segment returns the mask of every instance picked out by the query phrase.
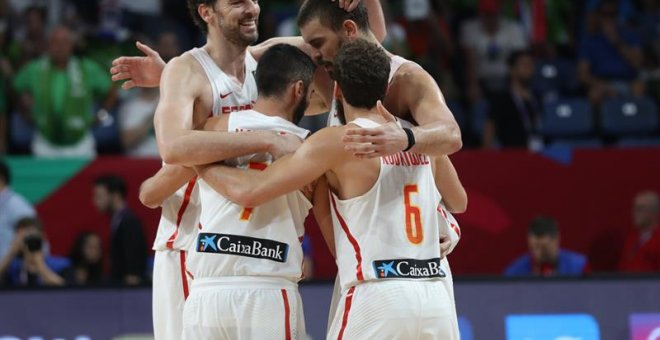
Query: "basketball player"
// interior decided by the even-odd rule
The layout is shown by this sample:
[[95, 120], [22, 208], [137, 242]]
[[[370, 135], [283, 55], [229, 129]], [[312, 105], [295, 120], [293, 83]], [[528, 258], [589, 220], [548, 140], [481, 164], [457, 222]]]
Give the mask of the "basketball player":
[[197, 227], [199, 223], [200, 206], [198, 190], [194, 170], [180, 166], [165, 165], [152, 177], [144, 181], [140, 188], [140, 200], [146, 206], [152, 208], [162, 207], [161, 216], [153, 248], [155, 252], [154, 265], [152, 280], [153, 284], [152, 295], [152, 312], [154, 335], [154, 339], [180, 339], [182, 331], [182, 315], [185, 301], [189, 294], [190, 288], [190, 279], [186, 269], [187, 250], [191, 248], [197, 234]]
[[440, 267], [439, 222], [436, 210], [440, 202], [433, 175], [433, 164], [428, 156], [407, 151], [414, 147], [412, 143], [406, 146], [406, 150], [387, 157], [359, 159], [345, 148], [342, 139], [348, 129], [359, 127], [376, 127], [385, 123], [382, 104], [375, 104], [386, 95], [391, 62], [382, 48], [365, 40], [357, 39], [343, 44], [335, 60], [333, 72], [338, 84], [337, 93], [344, 107], [348, 125], [325, 128], [309, 138], [293, 155], [275, 162], [262, 172], [246, 171], [215, 165], [196, 167], [199, 177], [225, 196], [244, 206], [257, 206], [275, 197], [298, 189], [324, 174], [331, 192], [336, 256], [342, 290], [342, 301], [327, 338], [366, 339], [383, 338], [414, 339], [418, 338], [457, 339], [458, 335], [452, 325], [452, 305], [449, 294], [442, 283], [445, 274]]

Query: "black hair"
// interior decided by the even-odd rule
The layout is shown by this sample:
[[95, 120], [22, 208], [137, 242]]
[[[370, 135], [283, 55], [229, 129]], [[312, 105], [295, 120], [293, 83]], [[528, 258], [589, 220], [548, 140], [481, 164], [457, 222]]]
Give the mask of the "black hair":
[[298, 81], [302, 80], [305, 85], [305, 90], [309, 87], [313, 78], [316, 66], [310, 57], [299, 49], [291, 45], [285, 44], [278, 44], [269, 48], [262, 56], [259, 61], [255, 74], [255, 78], [259, 95], [267, 97], [279, 96], [283, 94], [289, 85]]
[[207, 24], [200, 15], [197, 8], [201, 5], [210, 6], [214, 6], [218, 0], [187, 0], [187, 6], [191, 17], [194, 23], [200, 30], [204, 35], [208, 35], [208, 26]]
[[355, 22], [359, 30], [365, 32], [369, 30], [368, 14], [365, 6], [361, 2], [353, 11], [349, 12], [339, 7], [337, 2], [326, 0], [306, 0], [301, 6], [298, 16], [298, 26], [302, 27], [314, 19], [319, 19], [322, 24], [338, 32], [345, 20], [350, 20]]
[[43, 224], [38, 218], [34, 217], [25, 217], [18, 220], [18, 221], [15, 226], [15, 230], [18, 231], [21, 229], [28, 227], [35, 227], [42, 232], [43, 228]]
[[334, 62], [334, 75], [340, 89], [347, 103], [354, 107], [359, 108], [372, 109], [376, 105], [378, 100], [383, 100], [387, 90], [389, 81], [390, 65], [390, 59], [387, 55], [382, 47], [363, 39], [357, 39], [354, 41], [344, 43], [337, 53]]
[[104, 175], [96, 178], [94, 182], [95, 185], [104, 187], [111, 195], [117, 193], [121, 195], [121, 197], [125, 199], [127, 195], [127, 187], [126, 183], [124, 179], [116, 175]]
[[539, 237], [548, 236], [553, 237], [557, 237], [559, 234], [559, 230], [557, 222], [553, 218], [545, 216], [537, 216], [530, 224], [528, 230], [528, 234], [532, 236]]

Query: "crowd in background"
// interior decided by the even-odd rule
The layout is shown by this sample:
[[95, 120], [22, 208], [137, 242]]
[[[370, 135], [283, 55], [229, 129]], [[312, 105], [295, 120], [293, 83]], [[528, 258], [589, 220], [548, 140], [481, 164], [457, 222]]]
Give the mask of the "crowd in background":
[[[580, 147], [660, 145], [660, 133], [656, 108], [660, 97], [660, 2], [651, 0], [383, 0], [388, 33], [384, 45], [389, 51], [420, 63], [436, 80], [462, 129], [466, 148], [527, 148], [538, 150], [563, 143]], [[189, 19], [184, 0], [0, 0], [0, 155], [30, 154], [41, 157], [93, 157], [99, 154], [122, 154], [138, 157], [159, 157], [153, 130], [153, 117], [159, 96], [158, 88], [124, 91], [111, 82], [108, 70], [112, 59], [120, 55], [138, 55], [134, 43], [137, 39], [155, 48], [166, 61], [205, 41]], [[147, 248], [139, 222], [125, 206], [121, 179], [114, 177], [99, 178], [95, 184], [95, 202], [100, 210], [112, 215], [112, 251], [102, 251], [98, 234], [79, 234], [68, 258], [49, 256], [48, 240], [32, 206], [11, 190], [8, 169], [0, 172], [0, 275], [7, 284], [83, 285], [109, 281], [136, 285], [148, 279]], [[552, 218], [543, 217], [529, 224], [529, 254], [516, 261], [505, 271], [509, 275], [582, 275], [590, 271], [585, 256], [559, 249], [559, 228]], [[635, 271], [660, 271], [659, 204], [655, 193], [642, 193], [634, 203], [635, 230], [625, 242], [625, 258], [621, 259], [620, 269]], [[274, 1], [261, 1], [260, 39], [299, 33], [295, 21], [298, 3]], [[640, 129], [612, 130], [608, 118], [618, 103], [624, 117], [650, 117]], [[111, 275], [105, 277], [102, 254], [110, 254]], [[556, 118], [570, 118], [568, 126], [557, 124]], [[1, 205], [11, 204], [14, 210], [3, 209]], [[125, 258], [138, 258], [142, 260], [126, 262]]]
[[[390, 51], [415, 61], [427, 69], [440, 86], [462, 130], [466, 148], [529, 148], [537, 150], [556, 145], [580, 147], [660, 145], [657, 105], [660, 94], [660, 4], [652, 0], [449, 0], [382, 0], [386, 16], [388, 33], [384, 44]], [[138, 54], [133, 42], [140, 40], [155, 48], [166, 61], [192, 47], [201, 45], [204, 41], [189, 19], [184, 1], [166, 0], [129, 1], [125, 0], [0, 0], [0, 153], [58, 157], [74, 156], [92, 157], [99, 153], [157, 157], [152, 121], [159, 94], [157, 89], [120, 90], [110, 81], [108, 71], [111, 60], [117, 56]], [[280, 35], [297, 35], [295, 20], [298, 4], [286, 1], [261, 2], [260, 40]]]

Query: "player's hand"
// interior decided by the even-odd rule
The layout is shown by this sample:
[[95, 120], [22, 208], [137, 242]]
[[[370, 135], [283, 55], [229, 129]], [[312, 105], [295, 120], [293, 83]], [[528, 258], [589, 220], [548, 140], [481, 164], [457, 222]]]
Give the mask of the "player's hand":
[[159, 86], [161, 74], [166, 64], [157, 52], [152, 49], [148, 46], [136, 41], [136, 47], [146, 55], [142, 57], [120, 57], [112, 61], [111, 73], [113, 81], [117, 81], [128, 80], [122, 84], [122, 88], [126, 90], [135, 87], [155, 87]]
[[450, 249], [451, 249], [451, 239], [449, 236], [445, 235], [440, 235], [441, 258], [445, 258], [448, 254]]
[[408, 140], [406, 134], [396, 121], [396, 118], [386, 110], [380, 101], [377, 102], [377, 110], [383, 117], [387, 123], [375, 128], [362, 128], [348, 129], [343, 138], [346, 150], [353, 153], [357, 158], [375, 158], [394, 154], [405, 149], [408, 145]]
[[272, 145], [269, 152], [273, 157], [276, 160], [282, 157], [293, 153], [301, 146], [303, 141], [295, 135], [283, 133], [279, 133], [274, 135]]
[[[354, 10], [358, 6], [361, 1], [362, 0], [338, 0], [339, 6], [339, 7], [344, 9], [349, 12]], [[332, 2], [338, 1], [336, 0], [332, 0]]]

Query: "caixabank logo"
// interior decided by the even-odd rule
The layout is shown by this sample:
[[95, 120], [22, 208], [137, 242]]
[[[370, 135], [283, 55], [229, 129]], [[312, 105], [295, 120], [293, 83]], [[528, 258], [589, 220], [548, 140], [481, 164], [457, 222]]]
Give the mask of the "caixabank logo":
[[379, 260], [373, 261], [373, 266], [375, 271], [376, 277], [384, 279], [393, 278], [411, 278], [415, 279], [430, 278], [442, 278], [446, 277], [446, 273], [442, 269], [440, 265], [440, 258], [434, 258], [425, 260], [413, 259], [399, 259]]
[[272, 240], [255, 238], [237, 235], [208, 233], [198, 233], [197, 252], [235, 255], [270, 260], [283, 263], [286, 262], [288, 251], [288, 244]]

